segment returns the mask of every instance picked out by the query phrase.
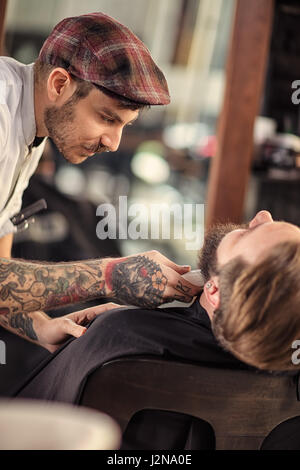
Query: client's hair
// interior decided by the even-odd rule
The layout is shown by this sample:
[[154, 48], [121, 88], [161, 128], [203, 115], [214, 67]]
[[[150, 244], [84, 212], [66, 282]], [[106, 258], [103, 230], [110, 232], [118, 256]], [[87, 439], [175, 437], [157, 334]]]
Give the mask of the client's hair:
[[243, 361], [261, 369], [272, 370], [287, 370], [296, 368], [291, 359], [293, 353], [292, 344], [296, 339], [300, 340], [300, 244], [296, 242], [289, 242], [276, 245], [270, 254], [254, 265], [247, 264], [241, 257], [235, 258], [219, 269], [220, 307], [215, 311], [212, 322], [212, 326], [215, 336], [224, 347]]

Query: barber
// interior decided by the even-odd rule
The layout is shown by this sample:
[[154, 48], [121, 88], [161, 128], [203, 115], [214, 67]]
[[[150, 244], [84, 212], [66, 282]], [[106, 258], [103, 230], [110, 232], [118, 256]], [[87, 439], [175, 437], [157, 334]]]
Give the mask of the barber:
[[117, 151], [124, 127], [136, 121], [141, 109], [154, 105], [167, 105], [170, 100], [167, 83], [163, 74], [154, 62], [144, 44], [127, 28], [109, 16], [99, 13], [95, 13], [65, 19], [58, 24], [46, 40], [35, 63], [26, 66], [6, 56], [0, 58], [0, 243], [0, 324], [11, 331], [38, 342], [40, 330], [46, 337], [49, 330], [54, 337], [62, 333], [79, 336], [86, 330], [82, 325], [98, 312], [89, 309], [52, 320], [45, 314], [44, 310], [96, 298], [107, 297], [129, 304], [151, 308], [174, 299], [189, 302], [199, 289], [181, 277], [191, 268], [177, 265], [156, 251], [152, 251], [125, 258], [86, 261], [53, 264], [35, 263], [10, 259], [13, 233], [17, 230], [12, 221], [21, 208], [23, 192], [36, 168], [44, 149], [46, 138], [50, 137], [66, 160], [77, 165], [96, 153]]

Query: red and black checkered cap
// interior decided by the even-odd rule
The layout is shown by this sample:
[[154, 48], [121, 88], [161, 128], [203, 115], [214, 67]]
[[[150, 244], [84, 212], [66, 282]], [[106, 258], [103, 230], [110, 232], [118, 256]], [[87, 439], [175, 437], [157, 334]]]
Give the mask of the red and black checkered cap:
[[44, 63], [64, 68], [71, 74], [77, 77], [103, 87], [119, 95], [131, 100], [149, 105], [165, 105], [169, 103], [170, 99], [167, 82], [162, 72], [153, 61], [149, 51], [142, 41], [135, 36], [129, 29], [114, 19], [101, 13], [94, 13], [63, 19], [54, 29], [43, 45], [38, 58]]

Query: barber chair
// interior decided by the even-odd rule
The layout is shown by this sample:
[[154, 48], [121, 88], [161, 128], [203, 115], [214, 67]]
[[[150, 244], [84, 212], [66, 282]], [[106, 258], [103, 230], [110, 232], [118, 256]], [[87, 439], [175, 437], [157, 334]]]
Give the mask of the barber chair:
[[96, 370], [88, 377], [81, 396], [81, 405], [96, 409], [106, 413], [117, 421], [123, 433], [132, 417], [141, 410], [162, 410], [186, 414], [207, 421], [212, 427], [215, 434], [215, 449], [238, 450], [260, 449], [265, 437], [279, 424], [300, 414], [300, 405], [298, 389], [298, 376], [282, 375], [273, 375], [261, 372], [212, 368], [189, 363], [171, 361], [153, 357], [135, 356], [111, 361]]

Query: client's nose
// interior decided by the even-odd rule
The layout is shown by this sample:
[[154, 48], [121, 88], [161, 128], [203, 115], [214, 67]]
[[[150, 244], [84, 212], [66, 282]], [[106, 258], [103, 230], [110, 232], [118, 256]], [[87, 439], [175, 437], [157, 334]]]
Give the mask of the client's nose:
[[254, 228], [255, 226], [270, 222], [273, 222], [273, 220], [272, 216], [270, 212], [265, 210], [261, 210], [263, 211], [259, 211], [255, 216], [250, 222], [249, 224], [249, 228]]

